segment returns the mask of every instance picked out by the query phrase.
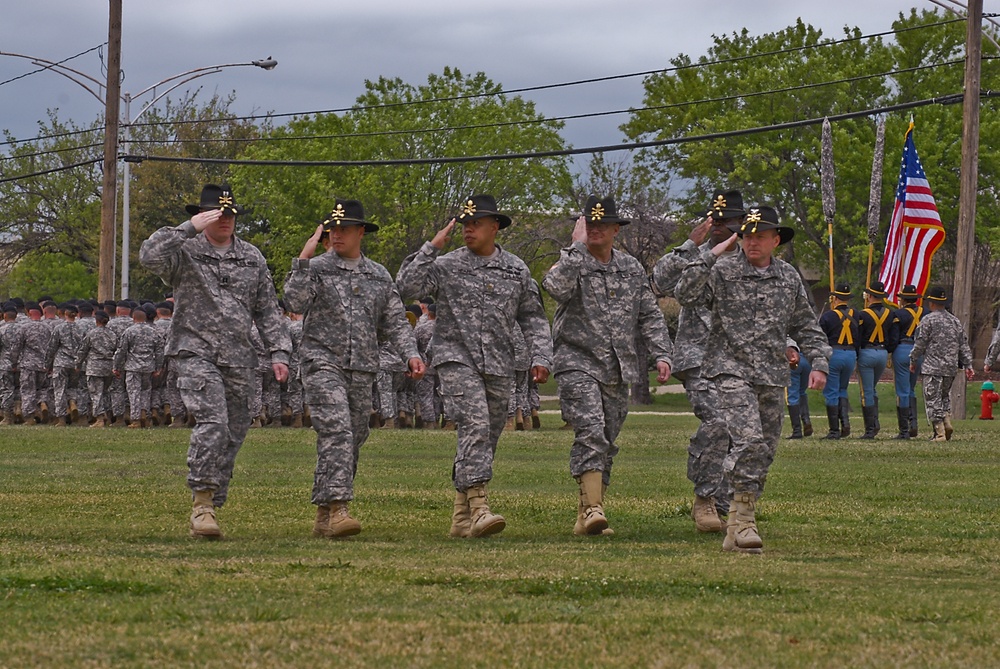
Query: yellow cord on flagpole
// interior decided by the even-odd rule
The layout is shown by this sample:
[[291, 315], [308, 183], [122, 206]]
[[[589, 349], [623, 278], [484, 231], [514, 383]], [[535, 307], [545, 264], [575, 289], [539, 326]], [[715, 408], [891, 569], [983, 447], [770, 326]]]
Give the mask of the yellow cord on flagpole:
[[834, 260], [833, 237], [833, 226], [832, 221], [828, 221], [828, 237], [829, 241], [828, 245], [829, 267], [830, 291], [833, 292], [835, 287], [834, 284]]

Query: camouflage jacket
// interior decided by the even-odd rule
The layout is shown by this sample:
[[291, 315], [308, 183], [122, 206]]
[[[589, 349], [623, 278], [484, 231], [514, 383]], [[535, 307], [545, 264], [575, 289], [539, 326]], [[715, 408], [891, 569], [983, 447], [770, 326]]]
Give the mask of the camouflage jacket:
[[42, 320], [36, 321], [28, 320], [19, 327], [12, 354], [13, 361], [18, 370], [39, 371], [47, 371], [46, 358], [49, 340], [52, 332], [51, 327]]
[[530, 370], [531, 356], [523, 332], [515, 321], [513, 333], [514, 337], [513, 341], [515, 358], [514, 361], [514, 369], [518, 372], [522, 372]]
[[250, 340], [252, 323], [257, 323], [273, 363], [288, 363], [291, 346], [286, 321], [279, 309], [272, 279], [262, 255], [256, 247], [235, 236], [229, 249], [220, 257], [203, 233], [198, 233], [189, 220], [179, 226], [161, 228], [141, 245], [140, 260], [143, 266], [157, 274], [174, 290], [175, 306], [164, 354], [173, 357], [184, 350], [220, 366], [257, 368], [258, 362]]
[[558, 303], [553, 326], [555, 362], [554, 372], [583, 371], [603, 383], [636, 383], [647, 373], [647, 360], [638, 360], [635, 345], [636, 332], [640, 332], [648, 344], [651, 358], [671, 364], [672, 345], [662, 313], [657, 305], [643, 268], [634, 257], [614, 249], [609, 265], [603, 265], [589, 251], [583, 242], [575, 242], [562, 250], [559, 261], [549, 270], [543, 281], [543, 287]]
[[427, 373], [433, 375], [434, 371], [432, 366], [433, 362], [433, 350], [430, 345], [436, 326], [436, 320], [427, 319], [419, 322], [414, 329], [414, 335], [418, 351], [427, 368]]
[[75, 368], [77, 355], [82, 341], [81, 331], [77, 326], [76, 322], [63, 321], [53, 329], [49, 342], [46, 355], [46, 365], [47, 369], [60, 368]]
[[404, 260], [396, 278], [402, 299], [417, 299], [427, 296], [434, 297], [437, 305], [437, 323], [431, 345], [434, 351], [434, 365], [457, 362], [484, 374], [514, 377], [513, 327], [516, 320], [520, 325], [532, 354], [531, 366], [552, 367], [552, 342], [538, 287], [523, 260], [501, 249], [494, 257], [479, 257], [464, 247], [443, 255], [429, 242], [425, 242], [421, 249]]
[[945, 309], [926, 312], [923, 316], [916, 331], [914, 345], [910, 355], [911, 362], [921, 360], [921, 373], [925, 375], [940, 376], [954, 376], [958, 370], [972, 367], [972, 355], [964, 328], [958, 318]]
[[114, 371], [151, 372], [163, 368], [163, 352], [160, 346], [160, 336], [156, 327], [146, 323], [138, 323], [126, 329], [119, 339], [113, 362]]
[[13, 355], [16, 342], [19, 336], [18, 331], [22, 324], [15, 321], [9, 323], [0, 321], [0, 371], [5, 372], [10, 372], [15, 366]]
[[113, 371], [113, 361], [118, 345], [118, 336], [106, 326], [93, 328], [84, 338], [76, 362], [76, 367], [84, 372], [88, 376], [110, 376]]
[[304, 314], [299, 358], [302, 363], [313, 360], [332, 364], [344, 369], [373, 373], [379, 372], [379, 348], [381, 343], [389, 343], [395, 348], [397, 360], [403, 361], [402, 369], [407, 369], [405, 361], [418, 355], [412, 329], [409, 325], [401, 299], [390, 274], [383, 266], [364, 256], [353, 271], [335, 252], [330, 251], [307, 261], [295, 258], [285, 282], [284, 294], [286, 304], [291, 311]]
[[712, 312], [712, 323], [706, 344], [706, 351], [701, 373], [706, 379], [730, 374], [758, 385], [787, 386], [789, 378], [786, 348], [789, 336], [795, 340], [814, 371], [828, 372], [828, 362], [832, 351], [809, 303], [801, 278], [792, 266], [775, 257], [763, 272], [752, 266], [742, 252], [719, 260], [708, 249], [685, 268], [676, 287], [676, 298], [685, 307], [704, 306]]

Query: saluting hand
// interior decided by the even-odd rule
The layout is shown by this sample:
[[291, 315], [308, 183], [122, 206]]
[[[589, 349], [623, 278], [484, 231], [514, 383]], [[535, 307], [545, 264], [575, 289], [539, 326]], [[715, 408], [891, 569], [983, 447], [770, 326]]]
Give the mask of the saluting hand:
[[712, 247], [711, 252], [714, 256], [718, 257], [727, 252], [734, 246], [738, 237], [738, 233], [733, 233], [729, 239], [724, 242]]
[[190, 220], [196, 231], [201, 232], [207, 228], [210, 225], [218, 220], [222, 215], [222, 209], [213, 209], [211, 210], [203, 211], [193, 216]]
[[587, 234], [586, 221], [585, 216], [581, 215], [576, 221], [574, 229], [571, 238], [571, 243], [579, 242], [586, 243], [588, 238]]
[[456, 219], [452, 218], [445, 227], [438, 231], [430, 243], [439, 250], [443, 250], [445, 246], [450, 240], [450, 236], [456, 224]]
[[311, 237], [306, 242], [299, 256], [300, 259], [311, 259], [314, 255], [323, 232], [323, 224], [319, 224]]
[[708, 236], [710, 230], [713, 223], [713, 219], [712, 216], [708, 216], [702, 223], [693, 228], [688, 238], [690, 240], [699, 246], [703, 243]]

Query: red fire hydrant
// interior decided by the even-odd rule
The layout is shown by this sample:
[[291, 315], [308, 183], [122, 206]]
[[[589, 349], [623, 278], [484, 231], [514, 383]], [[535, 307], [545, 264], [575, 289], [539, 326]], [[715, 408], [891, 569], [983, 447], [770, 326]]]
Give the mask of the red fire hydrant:
[[1000, 401], [1000, 395], [994, 391], [994, 387], [992, 381], [987, 381], [982, 384], [981, 399], [981, 414], [980, 419], [985, 420], [993, 420], [992, 405]]

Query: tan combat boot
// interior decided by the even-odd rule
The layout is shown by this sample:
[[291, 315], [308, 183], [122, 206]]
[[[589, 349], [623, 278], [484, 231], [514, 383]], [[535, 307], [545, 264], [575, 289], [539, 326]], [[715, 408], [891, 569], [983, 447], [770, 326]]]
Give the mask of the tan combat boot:
[[[579, 490], [578, 500], [577, 519], [573, 531], [576, 536], [588, 536], [585, 525], [585, 512], [586, 506], [584, 502], [584, 496], [583, 489], [581, 486]], [[607, 526], [599, 535], [606, 536], [614, 535], [614, 530]], [[606, 497], [607, 486], [602, 484], [602, 500]]]
[[15, 424], [15, 419], [13, 411], [4, 411], [0, 420], [0, 426], [7, 426]]
[[284, 426], [290, 426], [292, 418], [292, 409], [287, 406], [283, 406], [281, 413], [281, 424]]
[[140, 413], [140, 427], [145, 428], [151, 426], [151, 421], [149, 415], [145, 409], [142, 409]]
[[216, 515], [213, 500], [213, 491], [194, 491], [193, 507], [190, 522], [191, 527], [190, 532], [192, 537], [198, 538], [215, 539], [220, 538], [222, 533], [216, 519]]
[[69, 423], [75, 423], [79, 418], [79, 413], [78, 406], [75, 400], [71, 399], [70, 398], [68, 407], [69, 409]]
[[109, 423], [106, 412], [105, 414], [100, 414], [95, 417], [95, 421], [90, 426], [90, 428], [103, 428], [108, 427]]
[[951, 440], [954, 432], [950, 414], [945, 414], [943, 421], [944, 435], [945, 433], [946, 440]]
[[696, 495], [692, 509], [692, 518], [695, 524], [696, 530], [703, 533], [711, 533], [723, 531], [722, 524], [715, 506], [714, 499]]
[[516, 409], [514, 419], [515, 431], [525, 431], [525, 423], [522, 410], [520, 409]]
[[456, 424], [453, 420], [445, 419], [442, 425], [442, 430], [453, 431], [457, 430]]
[[348, 513], [348, 503], [344, 501], [335, 501], [330, 503], [328, 524], [329, 532], [327, 536], [334, 538], [352, 536], [361, 532], [361, 524]]
[[471, 512], [466, 492], [456, 491], [453, 510], [452, 525], [450, 529], [449, 536], [456, 538], [467, 538], [471, 536]]
[[540, 421], [540, 417], [537, 409], [531, 409], [531, 421], [532, 429], [540, 429], [541, 426]]
[[580, 494], [580, 501], [583, 507], [578, 523], [582, 528], [585, 535], [600, 535], [609, 526], [603, 508], [603, 494], [602, 475], [600, 471], [593, 470], [584, 473], [579, 478]]
[[330, 509], [329, 505], [318, 505], [315, 523], [312, 533], [314, 537], [324, 537], [329, 536], [330, 530], [329, 524], [330, 516]]
[[173, 420], [171, 409], [171, 405], [168, 403], [164, 403], [162, 410], [162, 425], [168, 426], [172, 424]]
[[932, 442], [945, 442], [948, 438], [944, 421], [937, 421], [932, 423], [933, 433], [929, 440]]
[[734, 493], [727, 525], [726, 536], [723, 543], [723, 550], [726, 551], [756, 554], [762, 553], [762, 541], [757, 531], [755, 520], [755, 503], [754, 496], [749, 493]]
[[515, 421], [513, 417], [509, 417], [504, 424], [503, 431], [507, 432], [515, 430]]
[[39, 403], [37, 412], [40, 417], [40, 423], [47, 423], [49, 420], [49, 407], [45, 401]]
[[127, 428], [132, 429], [139, 429], [144, 427], [142, 419], [137, 420], [130, 420], [127, 424]]
[[291, 418], [290, 425], [291, 428], [303, 428], [303, 418], [301, 413], [293, 413]]
[[488, 506], [487, 491], [486, 483], [468, 488], [466, 492], [471, 514], [471, 522], [470, 537], [483, 537], [492, 535], [503, 531], [506, 525], [505, 520], [502, 516], [493, 513]]

